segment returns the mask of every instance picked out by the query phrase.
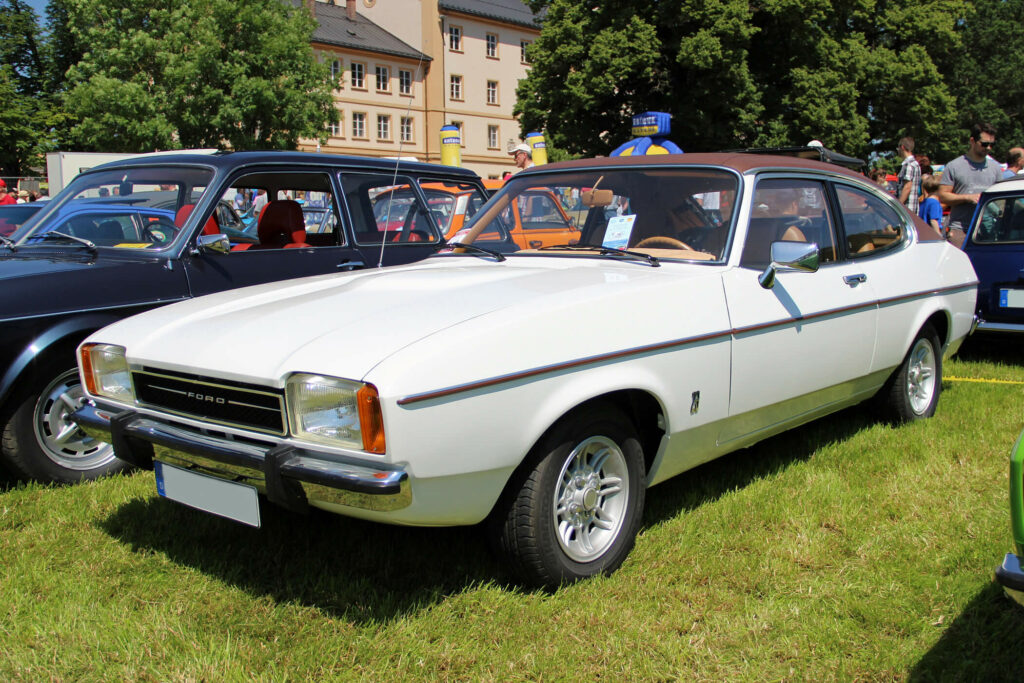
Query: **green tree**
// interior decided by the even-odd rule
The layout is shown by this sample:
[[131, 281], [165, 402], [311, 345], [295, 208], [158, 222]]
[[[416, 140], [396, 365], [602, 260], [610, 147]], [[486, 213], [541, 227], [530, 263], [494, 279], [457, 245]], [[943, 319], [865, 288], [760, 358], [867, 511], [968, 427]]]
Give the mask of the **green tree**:
[[998, 128], [997, 145], [993, 154], [997, 158], [1004, 159], [1007, 148], [1024, 145], [1024, 79], [1020, 78], [1024, 70], [1024, 54], [1013, 41], [1019, 34], [1024, 22], [1024, 0], [977, 0], [959, 26], [962, 37], [962, 49], [953, 55], [948, 68], [952, 75], [951, 81], [959, 106], [958, 128], [954, 144], [942, 160], [946, 161], [965, 151], [968, 130], [975, 122], [986, 121]]
[[959, 45], [958, 18], [966, 12], [965, 0], [893, 1], [853, 0], [767, 0], [754, 4], [739, 0], [643, 0], [614, 8], [580, 0], [536, 0], [531, 7], [548, 9], [540, 37], [531, 48], [532, 70], [520, 84], [517, 111], [524, 130], [542, 128], [556, 144], [578, 153], [604, 153], [629, 138], [628, 116], [650, 109], [673, 113], [673, 140], [688, 151], [707, 151], [731, 147], [804, 144], [814, 137], [840, 151], [863, 156], [873, 151], [891, 153], [899, 137], [908, 134], [940, 147], [956, 127], [957, 111], [940, 58]]
[[33, 10], [22, 0], [1, 0], [0, 5], [0, 99], [4, 104], [0, 111], [0, 175], [9, 176], [28, 175], [31, 167], [42, 165], [42, 152], [47, 150], [53, 111], [43, 89], [44, 64], [40, 48], [38, 20]]
[[68, 71], [69, 88], [64, 101], [69, 114], [76, 120], [69, 133], [75, 146], [84, 150], [127, 151], [206, 147], [242, 149], [296, 147], [299, 138], [323, 138], [326, 125], [336, 119], [329, 70], [314, 58], [310, 41], [315, 22], [308, 9], [275, 0], [253, 0], [243, 3], [226, 0], [172, 2], [168, 0], [64, 0], [77, 44], [87, 47], [80, 61]]

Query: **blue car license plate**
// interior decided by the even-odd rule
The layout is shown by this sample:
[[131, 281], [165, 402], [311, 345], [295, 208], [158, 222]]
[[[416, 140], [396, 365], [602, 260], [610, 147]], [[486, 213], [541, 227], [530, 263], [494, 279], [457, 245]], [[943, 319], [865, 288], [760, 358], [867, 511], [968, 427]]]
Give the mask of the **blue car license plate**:
[[258, 492], [254, 487], [224, 480], [177, 467], [158, 461], [154, 461], [154, 469], [156, 476], [157, 492], [161, 496], [203, 511], [256, 527], [260, 527]]

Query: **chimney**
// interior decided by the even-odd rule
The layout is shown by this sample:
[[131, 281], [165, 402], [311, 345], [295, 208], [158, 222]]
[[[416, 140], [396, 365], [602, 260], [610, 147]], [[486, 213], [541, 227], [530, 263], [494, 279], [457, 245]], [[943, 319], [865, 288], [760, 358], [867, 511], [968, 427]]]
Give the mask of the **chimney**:
[[346, 12], [348, 19], [354, 21], [356, 17], [356, 0], [346, 0]]

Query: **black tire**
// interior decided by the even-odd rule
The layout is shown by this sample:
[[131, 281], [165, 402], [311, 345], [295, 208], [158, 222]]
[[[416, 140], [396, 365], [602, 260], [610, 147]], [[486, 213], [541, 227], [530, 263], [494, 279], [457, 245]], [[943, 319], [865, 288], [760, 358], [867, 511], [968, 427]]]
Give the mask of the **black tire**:
[[930, 324], [926, 324], [918, 333], [901, 364], [880, 391], [878, 404], [882, 417], [894, 423], [904, 423], [928, 418], [934, 415], [941, 391], [942, 367], [942, 347], [937, 333]]
[[[490, 532], [499, 553], [525, 582], [532, 585], [553, 587], [600, 574], [609, 574], [619, 567], [632, 549], [642, 516], [646, 487], [643, 451], [633, 425], [620, 411], [610, 405], [598, 404], [569, 414], [553, 427], [534, 448], [510, 484], [491, 517]], [[556, 495], [566, 504], [556, 506]]]
[[14, 400], [14, 409], [3, 426], [2, 451], [5, 463], [19, 476], [42, 482], [71, 483], [94, 479], [126, 470], [130, 465], [115, 458], [111, 446], [89, 437], [66, 418], [81, 401], [82, 393], [77, 368], [65, 368], [59, 372], [36, 382]]

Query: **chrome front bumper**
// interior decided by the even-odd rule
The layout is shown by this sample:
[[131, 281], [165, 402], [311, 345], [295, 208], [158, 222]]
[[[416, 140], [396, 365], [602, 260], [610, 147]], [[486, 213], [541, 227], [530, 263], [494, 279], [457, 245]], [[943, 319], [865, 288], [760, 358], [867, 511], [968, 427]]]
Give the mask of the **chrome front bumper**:
[[994, 333], [1007, 333], [1024, 334], [1024, 324], [995, 322], [986, 321], [978, 316], [975, 316], [975, 320], [972, 329], [972, 333], [976, 331]]
[[1021, 566], [1021, 558], [1013, 553], [1007, 553], [1001, 566], [996, 569], [995, 576], [996, 580], [1002, 585], [1008, 596], [1024, 606], [1024, 570]]
[[89, 436], [111, 443], [118, 458], [144, 469], [153, 469], [153, 459], [227, 480], [238, 481], [254, 486], [265, 494], [270, 501], [296, 511], [306, 511], [310, 503], [341, 505], [377, 511], [399, 510], [412, 504], [412, 494], [408, 473], [400, 468], [354, 461], [335, 455], [284, 444], [276, 445], [230, 439], [171, 424], [127, 410], [122, 412], [87, 404], [70, 416]]

